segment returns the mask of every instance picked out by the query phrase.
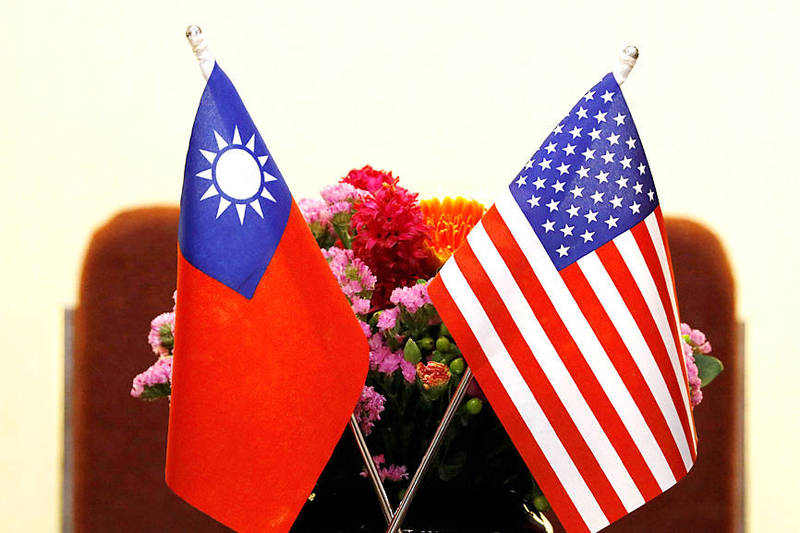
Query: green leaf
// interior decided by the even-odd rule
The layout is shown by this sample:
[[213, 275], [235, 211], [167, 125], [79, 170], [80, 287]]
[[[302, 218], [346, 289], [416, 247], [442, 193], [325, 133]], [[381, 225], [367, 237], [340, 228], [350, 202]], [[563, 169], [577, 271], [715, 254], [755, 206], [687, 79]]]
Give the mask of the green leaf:
[[438, 470], [439, 478], [443, 481], [448, 481], [454, 479], [463, 469], [467, 459], [467, 453], [464, 451], [460, 451], [446, 458], [446, 462], [438, 464]]
[[695, 362], [698, 368], [699, 374], [701, 381], [701, 387], [704, 387], [714, 380], [724, 369], [722, 362], [715, 357], [703, 354], [695, 354]]

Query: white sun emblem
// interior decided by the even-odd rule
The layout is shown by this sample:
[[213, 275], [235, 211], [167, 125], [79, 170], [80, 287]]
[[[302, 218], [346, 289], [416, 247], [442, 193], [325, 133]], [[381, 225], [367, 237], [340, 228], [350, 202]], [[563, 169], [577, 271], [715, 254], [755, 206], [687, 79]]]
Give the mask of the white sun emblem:
[[212, 166], [196, 174], [197, 177], [213, 182], [201, 197], [201, 201], [216, 196], [220, 196], [216, 218], [220, 217], [231, 204], [235, 205], [241, 225], [243, 225], [248, 204], [262, 219], [264, 217], [259, 198], [264, 198], [272, 202], [277, 202], [264, 184], [278, 180], [263, 169], [268, 159], [267, 155], [259, 156], [254, 152], [255, 134], [243, 145], [237, 126], [234, 131], [233, 138], [229, 144], [216, 130], [214, 133], [218, 147], [218, 152], [199, 150]]

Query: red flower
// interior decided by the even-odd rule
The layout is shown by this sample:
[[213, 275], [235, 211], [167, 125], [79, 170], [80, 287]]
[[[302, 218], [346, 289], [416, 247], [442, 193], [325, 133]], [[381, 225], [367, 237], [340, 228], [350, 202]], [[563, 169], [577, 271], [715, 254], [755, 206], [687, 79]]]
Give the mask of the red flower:
[[[431, 276], [435, 267], [431, 252], [426, 243], [429, 228], [424, 222], [416, 195], [397, 185], [398, 178], [382, 173], [384, 182], [370, 194], [354, 205], [355, 212], [352, 218], [352, 226], [356, 233], [351, 244], [354, 254], [366, 264], [377, 278], [372, 301], [373, 307], [381, 308], [389, 305], [389, 296], [396, 287], [411, 285], [418, 279]], [[369, 187], [370, 183], [357, 183], [356, 187]], [[376, 172], [362, 169], [362, 173]]]
[[426, 364], [421, 362], [417, 363], [416, 367], [417, 375], [421, 381], [425, 390], [445, 385], [449, 382], [451, 375], [450, 371], [447, 365], [435, 361], [431, 361]]
[[360, 169], [354, 169], [349, 172], [347, 176], [341, 179], [342, 182], [351, 184], [358, 189], [366, 190], [371, 193], [375, 193], [385, 183], [396, 183], [398, 178], [394, 178], [391, 172], [382, 171], [373, 169], [369, 164]]

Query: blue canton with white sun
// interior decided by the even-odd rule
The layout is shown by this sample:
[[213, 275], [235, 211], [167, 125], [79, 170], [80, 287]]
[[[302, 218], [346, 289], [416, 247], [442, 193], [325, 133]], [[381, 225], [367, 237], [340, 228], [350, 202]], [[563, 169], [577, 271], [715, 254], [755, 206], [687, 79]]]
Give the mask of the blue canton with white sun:
[[286, 226], [293, 199], [283, 178], [231, 81], [216, 64], [202, 96], [192, 131], [187, 155], [182, 195], [179, 231], [179, 244], [183, 257], [195, 267], [246, 297], [251, 298], [277, 247]]
[[542, 243], [557, 269], [561, 270], [644, 220], [658, 206], [658, 200], [647, 160], [631, 115], [620, 89], [612, 74], [608, 74], [583, 97], [553, 131], [509, 186], [511, 193]]

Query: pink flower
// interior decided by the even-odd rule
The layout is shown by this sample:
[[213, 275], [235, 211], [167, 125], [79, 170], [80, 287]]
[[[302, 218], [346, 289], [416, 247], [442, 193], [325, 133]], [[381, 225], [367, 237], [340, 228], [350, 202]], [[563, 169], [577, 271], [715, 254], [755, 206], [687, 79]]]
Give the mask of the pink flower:
[[412, 314], [425, 305], [431, 303], [430, 297], [428, 296], [427, 283], [415, 283], [414, 285], [406, 287], [399, 287], [394, 290], [390, 297], [390, 301], [398, 305], [402, 305], [408, 312]]
[[174, 342], [174, 330], [175, 312], [167, 312], [159, 315], [152, 320], [150, 330], [148, 334], [148, 342], [155, 353], [160, 356], [165, 356], [170, 355]]
[[159, 358], [154, 364], [142, 373], [135, 377], [132, 384], [131, 396], [138, 398], [147, 397], [149, 388], [159, 385], [167, 385], [171, 384], [172, 365], [173, 358], [170, 356]]
[[380, 420], [380, 414], [384, 411], [385, 397], [375, 391], [373, 387], [369, 386], [364, 386], [362, 393], [354, 412], [360, 427], [365, 436], [371, 434], [375, 422]]
[[331, 214], [325, 202], [315, 199], [307, 198], [303, 198], [298, 201], [298, 206], [304, 218], [309, 225], [314, 224], [319, 224], [324, 227], [329, 226], [331, 218]]
[[367, 193], [360, 189], [359, 189], [348, 183], [337, 183], [339, 184], [330, 185], [323, 188], [320, 193], [325, 202], [330, 205], [345, 202], [351, 205], [363, 197]]
[[377, 326], [379, 330], [383, 331], [395, 328], [400, 309], [396, 307], [392, 307], [392, 308], [382, 311], [378, 319]]
[[355, 257], [353, 251], [336, 247], [321, 250], [343, 292], [350, 302], [355, 314], [365, 314], [369, 312], [371, 295], [376, 283], [376, 279], [367, 266], [359, 259]]
[[693, 408], [702, 402], [703, 396], [701, 388], [702, 382], [699, 375], [699, 371], [695, 361], [695, 353], [706, 354], [711, 353], [711, 346], [703, 332], [699, 330], [691, 328], [688, 324], [683, 323], [680, 325], [681, 339], [681, 343], [686, 363], [688, 381], [690, 386], [690, 394], [691, 404]]
[[[387, 479], [391, 481], [398, 481], [408, 479], [409, 476], [405, 465], [390, 465], [384, 466], [385, 458], [383, 454], [373, 456], [373, 461], [378, 468], [378, 472], [381, 478], [381, 481], [386, 481]], [[366, 471], [362, 471], [360, 474], [361, 477], [368, 477]]]
[[385, 342], [382, 333], [376, 333], [368, 339], [370, 350], [370, 369], [386, 374], [393, 374], [395, 371], [400, 370], [405, 380], [410, 383], [414, 382], [416, 373], [412, 364], [405, 360], [402, 350], [392, 350]]

